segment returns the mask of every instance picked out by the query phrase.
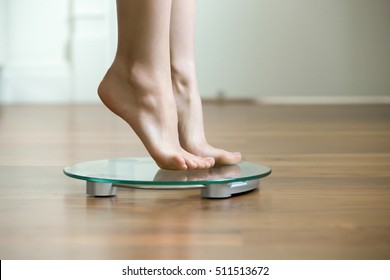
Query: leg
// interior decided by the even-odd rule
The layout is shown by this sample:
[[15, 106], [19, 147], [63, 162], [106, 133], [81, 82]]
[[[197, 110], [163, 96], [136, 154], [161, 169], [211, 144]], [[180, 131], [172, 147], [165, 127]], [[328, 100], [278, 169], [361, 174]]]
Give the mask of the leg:
[[171, 7], [171, 0], [117, 0], [118, 32], [118, 41], [117, 52], [113, 63], [100, 84], [98, 90], [99, 97], [108, 108], [127, 122], [137, 134], [152, 157], [161, 168], [168, 169], [183, 169], [208, 168], [214, 164], [214, 158], [202, 158], [191, 154], [182, 149], [179, 142], [177, 128], [178, 122], [170, 75], [169, 40], [169, 31]]
[[241, 153], [232, 153], [212, 147], [207, 143], [204, 131], [202, 109], [201, 101], [197, 86], [195, 66], [194, 35], [195, 13], [195, 0], [172, 0], [172, 9], [170, 29], [170, 44], [172, 84], [178, 112], [179, 130], [179, 137], [181, 145], [184, 149], [196, 155], [201, 156], [213, 157], [217, 164], [235, 164], [241, 160]]

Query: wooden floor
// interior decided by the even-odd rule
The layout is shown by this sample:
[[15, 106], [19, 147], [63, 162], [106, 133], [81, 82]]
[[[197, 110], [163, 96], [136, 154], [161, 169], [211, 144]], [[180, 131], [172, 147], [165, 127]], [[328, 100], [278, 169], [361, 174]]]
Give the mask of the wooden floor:
[[62, 172], [63, 167], [76, 162], [97, 159], [148, 155], [141, 143], [127, 125], [101, 106], [0, 106], [0, 259], [390, 259], [390, 105], [320, 106], [264, 106], [244, 104], [204, 104], [204, 111], [208, 138], [211, 143], [229, 150], [242, 152], [245, 160], [261, 163], [272, 167], [274, 173], [261, 181], [261, 188], [246, 195], [222, 200], [200, 199], [199, 190], [176, 191], [119, 190], [118, 196], [110, 198], [86, 197], [84, 182], [66, 177]]

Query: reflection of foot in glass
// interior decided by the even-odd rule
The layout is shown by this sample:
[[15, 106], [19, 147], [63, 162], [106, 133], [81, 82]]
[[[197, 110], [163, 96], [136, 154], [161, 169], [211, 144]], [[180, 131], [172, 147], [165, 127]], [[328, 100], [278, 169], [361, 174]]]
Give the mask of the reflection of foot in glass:
[[224, 166], [216, 166], [211, 169], [208, 170], [210, 170], [210, 174], [209, 176], [213, 179], [211, 180], [216, 180], [220, 178], [231, 179], [236, 178], [241, 176], [241, 170], [240, 166], [236, 165], [226, 165]]
[[172, 82], [173, 89], [178, 110], [179, 132], [180, 143], [183, 148], [189, 152], [198, 156], [205, 157], [213, 157], [216, 164], [237, 164], [241, 159], [241, 153], [233, 153], [216, 148], [208, 144], [204, 131], [202, 107], [201, 101], [197, 86], [195, 67], [194, 34], [195, 12], [195, 0], [172, 0], [172, 7], [170, 29], [170, 39]]
[[187, 175], [185, 170], [171, 170], [159, 169], [155, 175], [153, 181], [158, 182], [170, 182], [174, 181], [183, 182], [187, 181]]
[[118, 24], [118, 46], [115, 60], [105, 76], [98, 89], [99, 96], [105, 105], [129, 124], [141, 140], [152, 157], [161, 168], [170, 169], [201, 169], [210, 167], [215, 163], [213, 158], [203, 158], [189, 153], [181, 147], [178, 134], [178, 120], [175, 101], [172, 90], [170, 70], [169, 47], [169, 33], [171, 6], [171, 1], [139, 0], [117, 0]]
[[159, 169], [154, 178], [154, 181], [171, 182], [201, 181], [211, 181], [225, 179], [231, 179], [239, 177], [241, 174], [241, 168], [237, 165], [229, 165], [225, 166], [219, 166], [204, 170], [182, 170], [178, 171]]
[[209, 180], [209, 170], [211, 169], [195, 170], [178, 170], [178, 171], [159, 169], [154, 178], [154, 181], [173, 182], [199, 181], [204, 181]]

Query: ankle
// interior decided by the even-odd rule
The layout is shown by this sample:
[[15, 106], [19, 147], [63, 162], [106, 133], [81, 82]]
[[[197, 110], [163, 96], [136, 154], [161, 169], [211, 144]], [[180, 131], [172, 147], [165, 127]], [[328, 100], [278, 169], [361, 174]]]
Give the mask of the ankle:
[[188, 95], [196, 90], [197, 82], [196, 83], [195, 64], [191, 61], [186, 62], [171, 62], [171, 77], [173, 90], [176, 95], [179, 95], [184, 97], [188, 97]]
[[126, 81], [128, 85], [132, 87], [135, 91], [148, 92], [160, 92], [170, 85], [169, 71], [156, 68], [141, 62], [137, 61], [131, 61], [121, 58], [116, 57], [114, 62], [110, 69], [112, 71], [119, 75], [121, 80]]

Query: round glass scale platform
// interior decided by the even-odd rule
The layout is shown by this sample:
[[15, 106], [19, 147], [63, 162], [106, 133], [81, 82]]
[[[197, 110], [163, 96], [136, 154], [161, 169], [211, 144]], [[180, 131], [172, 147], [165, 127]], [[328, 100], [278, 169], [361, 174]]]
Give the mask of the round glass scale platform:
[[86, 190], [88, 195], [97, 196], [112, 196], [116, 195], [118, 187], [125, 188], [132, 188], [156, 190], [167, 189], [200, 189], [202, 198], [228, 198], [235, 194], [245, 193], [259, 187], [260, 179], [271, 174], [271, 169], [263, 165], [242, 161], [236, 165], [222, 166], [215, 166], [209, 169], [201, 170], [170, 170], [160, 169], [151, 158], [116, 158], [78, 163], [68, 167], [64, 168], [64, 173], [68, 176], [86, 181]]

